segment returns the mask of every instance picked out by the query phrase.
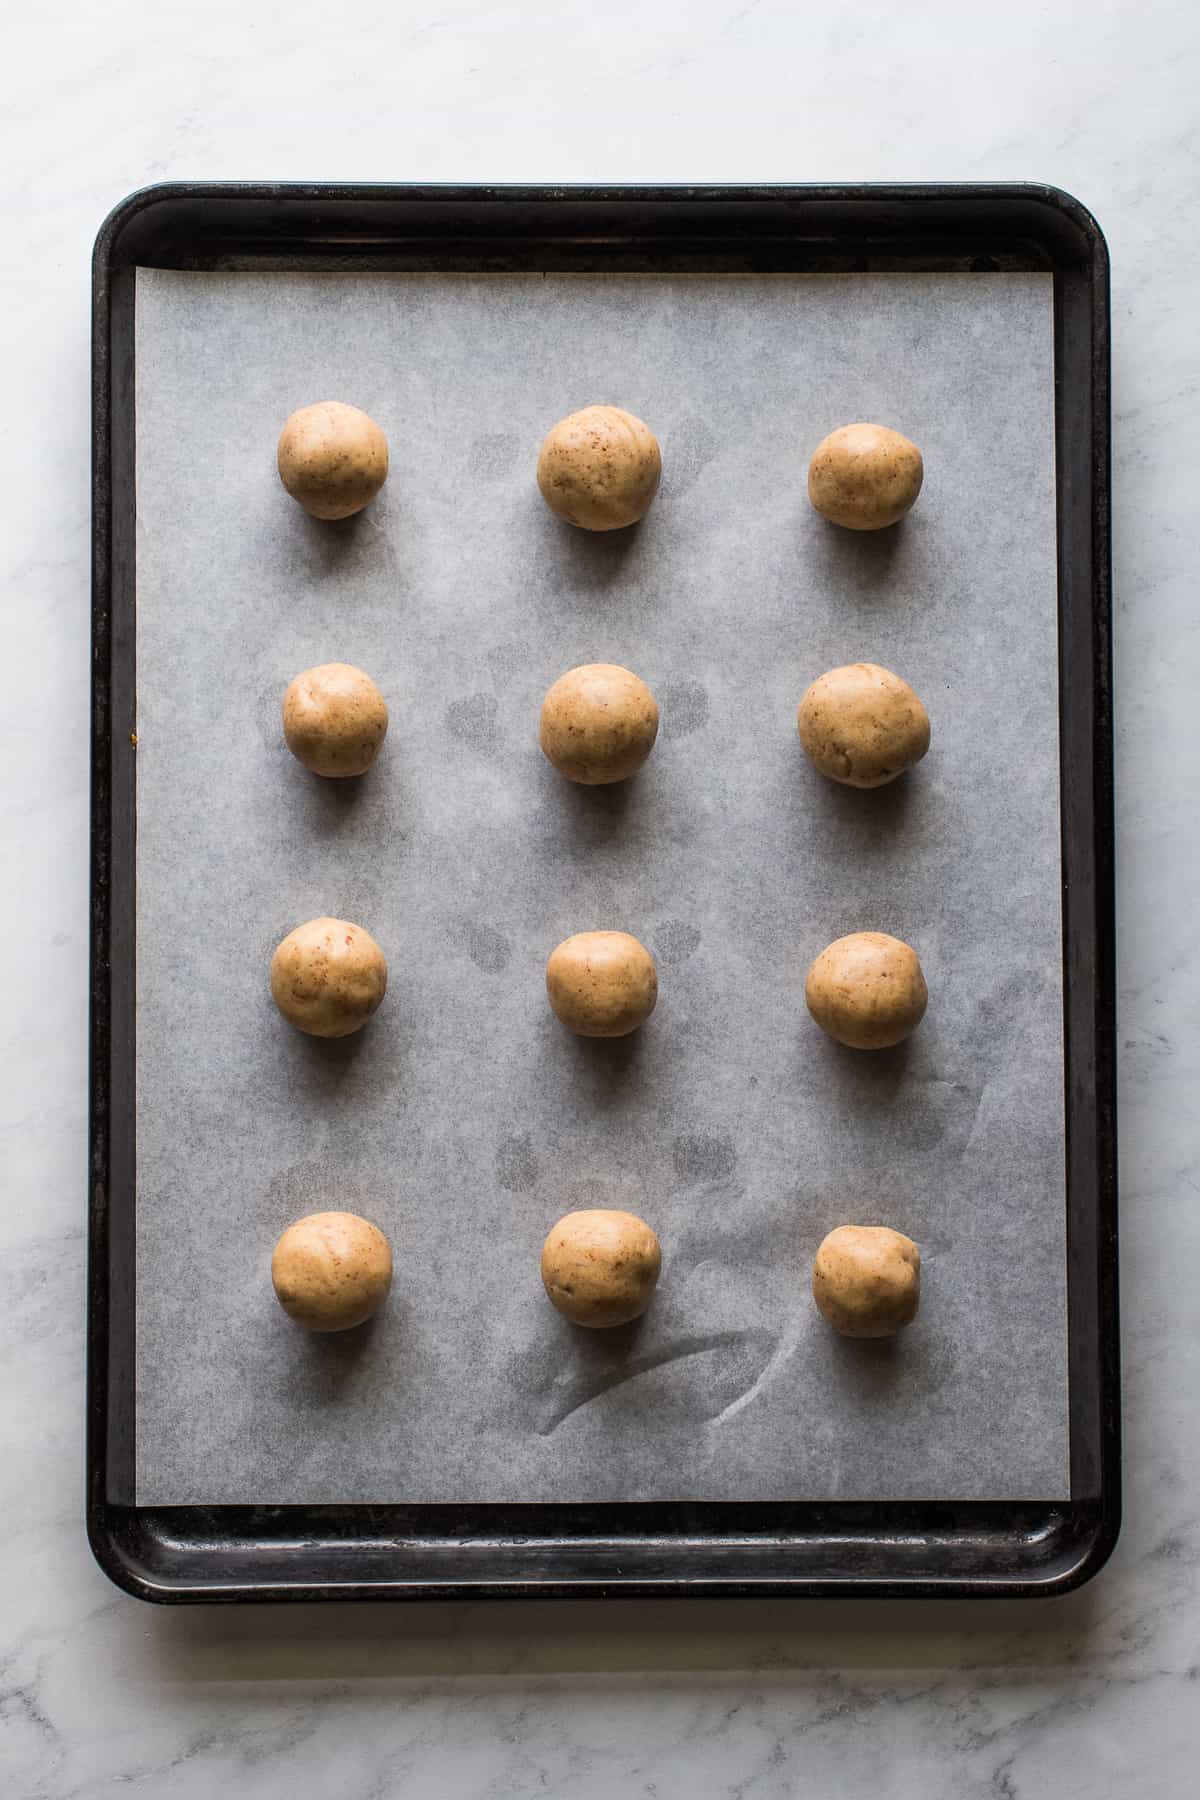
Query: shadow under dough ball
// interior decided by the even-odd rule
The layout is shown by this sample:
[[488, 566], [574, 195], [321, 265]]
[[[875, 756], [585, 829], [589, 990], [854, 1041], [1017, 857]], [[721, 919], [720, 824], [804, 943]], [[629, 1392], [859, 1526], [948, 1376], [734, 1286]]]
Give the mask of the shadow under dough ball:
[[594, 1329], [623, 1325], [642, 1315], [651, 1302], [661, 1269], [661, 1249], [655, 1232], [640, 1218], [621, 1210], [577, 1210], [562, 1217], [546, 1236], [541, 1255], [541, 1273], [545, 1291], [556, 1309], [575, 1324]]
[[798, 733], [807, 758], [826, 778], [864, 790], [890, 783], [924, 757], [930, 744], [930, 722], [924, 706], [906, 681], [878, 664], [859, 662], [827, 671], [811, 684], [798, 707]]
[[550, 1005], [557, 1018], [577, 1035], [594, 1038], [625, 1037], [641, 1026], [654, 1010], [658, 993], [657, 968], [649, 951], [633, 936], [622, 931], [602, 930], [574, 934], [555, 947], [546, 964], [546, 986]]
[[270, 972], [271, 994], [279, 1011], [288, 1022], [306, 1034], [327, 1039], [347, 1037], [360, 1030], [381, 1004], [387, 988], [387, 962], [379, 945], [367, 930], [350, 922], [322, 916], [302, 924], [285, 937], [274, 952]]
[[920, 1252], [915, 1242], [889, 1227], [845, 1225], [831, 1231], [819, 1247], [812, 1270], [812, 1295], [822, 1316], [841, 1335], [858, 1338], [887, 1337], [911, 1323], [918, 1310], [920, 1290]]
[[578, 666], [560, 677], [549, 689], [542, 704], [539, 726], [540, 748], [555, 768], [568, 779], [583, 785], [604, 785], [627, 779], [640, 769], [656, 744], [660, 713], [652, 691], [637, 675], [620, 665], [596, 663]]
[[366, 507], [383, 485], [388, 473], [388, 444], [384, 432], [368, 414], [344, 402], [322, 401], [297, 410], [287, 419], [279, 439], [277, 453], [279, 475], [286, 490], [312, 516], [326, 521], [347, 518]]
[[292, 753], [310, 772], [326, 778], [358, 777], [372, 765], [381, 747], [388, 728], [388, 709], [378, 686], [363, 670], [345, 663], [331, 663], [310, 668], [296, 677], [286, 690], [281, 711], [285, 740]]
[[929, 995], [917, 953], [901, 940], [882, 932], [857, 932], [835, 940], [812, 962], [806, 979], [805, 1000], [812, 1017], [831, 1038], [851, 1048], [869, 1050], [891, 1047], [909, 1036], [924, 1016]]
[[919, 448], [900, 433], [875, 423], [854, 423], [833, 431], [818, 446], [809, 462], [808, 493], [813, 507], [831, 522], [856, 531], [873, 531], [893, 525], [910, 510], [922, 489], [923, 463]]
[[292, 1224], [281, 1236], [272, 1255], [271, 1275], [276, 1296], [287, 1315], [310, 1332], [331, 1332], [354, 1328], [373, 1315], [382, 1305], [390, 1290], [393, 1268], [389, 1244], [381, 1231], [372, 1223], [354, 1213], [331, 1211], [310, 1215]]
[[643, 518], [653, 501], [661, 479], [661, 455], [655, 435], [644, 422], [617, 406], [591, 405], [557, 422], [546, 436], [539, 455], [536, 478], [544, 500], [555, 514], [583, 530], [607, 531], [625, 528]]

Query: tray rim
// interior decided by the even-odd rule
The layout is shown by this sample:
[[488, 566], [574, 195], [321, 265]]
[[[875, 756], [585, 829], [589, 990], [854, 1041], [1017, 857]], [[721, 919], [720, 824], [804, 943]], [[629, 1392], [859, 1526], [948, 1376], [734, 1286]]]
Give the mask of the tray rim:
[[[156, 1602], [727, 1595], [1010, 1597], [1068, 1593], [1107, 1562], [1120, 1530], [1112, 748], [1108, 251], [1098, 223], [1074, 196], [1040, 183], [566, 185], [421, 183], [167, 182], [135, 190], [107, 215], [93, 254], [92, 782], [86, 1517], [89, 1542], [100, 1568], [125, 1592]], [[1041, 266], [1054, 274], [1063, 851], [1069, 1381], [1072, 1399], [1072, 1497], [1068, 1502], [618, 1503], [594, 1506], [145, 1507], [114, 1498], [134, 1419], [120, 1416], [121, 1344], [133, 1331], [134, 1126], [130, 1108], [114, 1128], [114, 1038], [132, 1048], [133, 908], [113, 907], [114, 833], [132, 852], [137, 820], [129, 730], [135, 686], [131, 634], [120, 629], [134, 618], [132, 420], [123, 431], [114, 395], [128, 394], [135, 360], [130, 318], [113, 320], [130, 303], [139, 251], [155, 248], [155, 266], [245, 265], [248, 244], [303, 243], [340, 267], [392, 265], [401, 245], [472, 243], [471, 258], [506, 244], [514, 215], [525, 219], [525, 243], [595, 265], [618, 243], [666, 244], [695, 259], [749, 225], [800, 260], [771, 266]], [[997, 235], [1027, 261], [994, 264], [970, 248]], [[1067, 409], [1067, 365], [1086, 385], [1084, 432]], [[1075, 1396], [1088, 1382], [1088, 1442], [1077, 1444]], [[1063, 658], [1064, 619], [1087, 658]], [[1091, 1173], [1091, 1205], [1080, 1205], [1078, 1158]], [[414, 1530], [419, 1513], [457, 1527], [433, 1533]], [[419, 214], [424, 236], [404, 235], [402, 222]], [[1070, 829], [1077, 812], [1089, 828], [1083, 845]], [[1088, 1138], [1071, 1128], [1082, 1107], [1088, 1113]], [[196, 218], [217, 229], [196, 239]], [[1085, 1030], [1070, 1028], [1082, 1004]], [[803, 1518], [808, 1531], [780, 1529]]]

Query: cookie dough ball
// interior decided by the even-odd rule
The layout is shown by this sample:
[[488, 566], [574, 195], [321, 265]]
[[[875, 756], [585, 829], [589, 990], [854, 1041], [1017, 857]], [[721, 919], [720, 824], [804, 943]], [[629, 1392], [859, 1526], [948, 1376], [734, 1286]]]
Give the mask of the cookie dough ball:
[[845, 1225], [830, 1232], [819, 1247], [813, 1266], [812, 1291], [817, 1307], [828, 1323], [843, 1336], [875, 1339], [891, 1335], [911, 1323], [918, 1309], [920, 1285], [920, 1253], [915, 1242], [889, 1227]]
[[383, 1000], [387, 984], [387, 962], [377, 942], [362, 926], [330, 917], [319, 917], [302, 924], [281, 941], [272, 958], [270, 980], [272, 996], [283, 1017], [306, 1034], [322, 1038], [345, 1038], [362, 1028]]
[[332, 1332], [357, 1327], [376, 1312], [386, 1299], [392, 1280], [392, 1256], [385, 1236], [374, 1224], [353, 1213], [332, 1211], [312, 1214], [291, 1225], [280, 1237], [273, 1253], [271, 1271], [276, 1296], [287, 1315], [311, 1332]]
[[558, 771], [571, 780], [584, 785], [603, 785], [627, 779], [639, 770], [655, 746], [660, 715], [653, 693], [639, 677], [620, 665], [597, 663], [578, 666], [557, 679], [545, 696], [540, 714], [539, 739], [543, 752]]
[[555, 947], [546, 965], [546, 985], [551, 1008], [562, 1023], [579, 1036], [595, 1038], [620, 1038], [633, 1032], [650, 1016], [656, 1004], [658, 989], [656, 967], [652, 956], [636, 938], [622, 931], [602, 930], [574, 934]]
[[930, 740], [930, 722], [923, 704], [906, 681], [878, 664], [860, 662], [829, 670], [810, 685], [798, 708], [798, 731], [805, 753], [816, 768], [829, 779], [858, 788], [876, 788], [892, 781], [926, 755]]
[[564, 1215], [546, 1236], [541, 1255], [541, 1274], [547, 1295], [558, 1311], [575, 1323], [592, 1329], [623, 1325], [643, 1314], [651, 1302], [661, 1269], [661, 1249], [655, 1232], [640, 1218], [620, 1210], [580, 1210]]
[[328, 521], [345, 518], [362, 510], [380, 490], [388, 474], [388, 445], [384, 432], [364, 411], [343, 402], [323, 401], [297, 410], [285, 422], [278, 444], [278, 469], [284, 488], [311, 516]]
[[651, 506], [661, 479], [661, 454], [654, 433], [638, 418], [616, 406], [594, 405], [565, 417], [549, 431], [542, 445], [537, 468], [538, 486], [550, 509], [566, 521], [589, 531], [608, 531], [623, 528], [640, 520]]
[[806, 977], [805, 998], [812, 1017], [832, 1039], [851, 1048], [872, 1050], [893, 1046], [911, 1034], [924, 1016], [928, 997], [926, 984], [916, 952], [903, 941], [882, 932], [857, 932], [832, 942], [813, 962]]
[[919, 495], [923, 478], [923, 460], [917, 447], [900, 433], [875, 423], [855, 423], [835, 430], [824, 439], [813, 454], [808, 471], [808, 495], [815, 509], [833, 523], [857, 531], [873, 531], [893, 525], [909, 511]]
[[383, 742], [388, 726], [388, 709], [378, 686], [364, 671], [350, 664], [336, 662], [314, 667], [296, 676], [285, 692], [282, 709], [284, 735], [289, 749], [308, 770], [325, 778], [358, 777], [371, 766]]

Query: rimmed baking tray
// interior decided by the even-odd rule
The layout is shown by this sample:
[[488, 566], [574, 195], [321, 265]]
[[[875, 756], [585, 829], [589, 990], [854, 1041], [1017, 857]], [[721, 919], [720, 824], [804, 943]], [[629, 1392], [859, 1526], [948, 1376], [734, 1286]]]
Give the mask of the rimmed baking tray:
[[[102, 227], [94, 264], [93, 940], [87, 1525], [97, 1558], [115, 1581], [147, 1600], [200, 1600], [724, 1593], [1027, 1594], [1063, 1591], [1093, 1574], [1113, 1547], [1119, 1518], [1109, 577], [1108, 304], [1106, 247], [1094, 220], [1069, 196], [1038, 186], [687, 188], [459, 188], [193, 184], [152, 188], [125, 201]], [[1054, 475], [1057, 562], [1064, 1095], [1066, 1491], [1053, 1499], [905, 1497], [780, 1499], [778, 1484], [758, 1498], [495, 1499], [247, 1504], [139, 1501], [137, 1438], [137, 761], [136, 271], [369, 274], [711, 277], [1040, 274], [1052, 282]], [[709, 1138], [679, 1138], [675, 1170], [685, 1182], [713, 1172]]]

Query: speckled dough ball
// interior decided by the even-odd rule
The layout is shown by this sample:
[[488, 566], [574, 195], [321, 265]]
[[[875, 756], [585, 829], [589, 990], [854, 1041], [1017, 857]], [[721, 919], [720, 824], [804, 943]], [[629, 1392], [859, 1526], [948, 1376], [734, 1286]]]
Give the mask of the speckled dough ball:
[[584, 785], [602, 785], [627, 779], [639, 770], [655, 745], [660, 716], [653, 693], [639, 677], [620, 665], [597, 663], [578, 666], [557, 679], [545, 696], [540, 714], [539, 739], [543, 752], [558, 771], [571, 780]]
[[885, 933], [859, 932], [842, 937], [829, 945], [812, 963], [806, 980], [805, 999], [812, 1017], [835, 1041], [855, 1049], [879, 1049], [894, 1046], [912, 1033], [924, 1015], [929, 995], [916, 951], [902, 941]]
[[862, 789], [879, 787], [895, 779], [925, 756], [930, 742], [930, 722], [924, 706], [906, 681], [878, 664], [860, 662], [827, 671], [811, 684], [798, 707], [798, 731], [805, 753], [819, 771], [834, 781]]
[[920, 1287], [920, 1253], [914, 1241], [889, 1227], [846, 1225], [829, 1232], [819, 1248], [813, 1265], [812, 1292], [818, 1309], [829, 1324], [842, 1335], [858, 1338], [887, 1337], [911, 1323], [918, 1310]]
[[875, 423], [855, 423], [835, 430], [824, 439], [813, 454], [808, 471], [808, 492], [812, 504], [827, 520], [852, 530], [873, 531], [893, 525], [909, 511], [919, 495], [923, 478], [923, 460], [917, 447], [900, 433]]
[[618, 1210], [584, 1210], [571, 1212], [561, 1218], [546, 1237], [541, 1254], [541, 1273], [546, 1293], [557, 1310], [573, 1322], [592, 1329], [624, 1325], [644, 1313], [651, 1302], [661, 1269], [661, 1249], [655, 1232], [637, 1216]]
[[387, 962], [379, 945], [362, 926], [330, 917], [319, 917], [301, 925], [281, 941], [272, 958], [270, 978], [272, 996], [283, 1017], [306, 1034], [323, 1038], [341, 1038], [359, 1031], [381, 1004], [387, 987]]
[[324, 520], [343, 519], [362, 510], [380, 490], [388, 474], [388, 445], [384, 432], [364, 411], [343, 402], [323, 401], [297, 410], [286, 421], [278, 443], [278, 469], [284, 488], [314, 517]]
[[616, 406], [592, 405], [566, 417], [550, 430], [542, 445], [537, 468], [538, 487], [552, 511], [572, 524], [591, 531], [613, 531], [637, 522], [645, 515], [655, 497], [661, 477], [661, 454], [654, 433], [638, 418]]
[[546, 986], [551, 1007], [558, 1019], [577, 1035], [596, 1038], [624, 1037], [638, 1028], [652, 1013], [657, 1002], [658, 986], [655, 962], [649, 952], [634, 936], [621, 931], [601, 930], [575, 934], [559, 944], [551, 954], [546, 965]]
[[334, 1332], [359, 1326], [377, 1311], [387, 1297], [392, 1279], [392, 1256], [385, 1236], [374, 1224], [353, 1213], [332, 1211], [312, 1214], [291, 1225], [280, 1237], [273, 1253], [271, 1271], [276, 1296], [287, 1315], [311, 1332]]
[[355, 777], [365, 772], [376, 758], [388, 728], [388, 709], [378, 686], [363, 670], [345, 663], [329, 663], [306, 670], [292, 681], [284, 696], [282, 713], [285, 741], [292, 752], [309, 771], [326, 778]]

